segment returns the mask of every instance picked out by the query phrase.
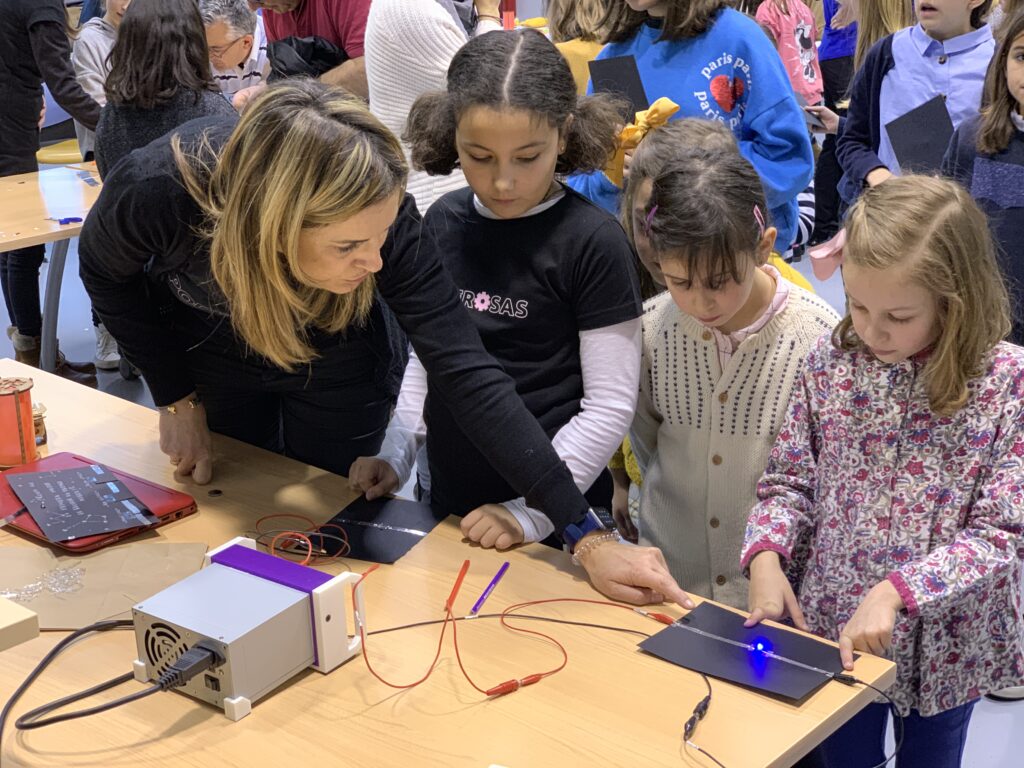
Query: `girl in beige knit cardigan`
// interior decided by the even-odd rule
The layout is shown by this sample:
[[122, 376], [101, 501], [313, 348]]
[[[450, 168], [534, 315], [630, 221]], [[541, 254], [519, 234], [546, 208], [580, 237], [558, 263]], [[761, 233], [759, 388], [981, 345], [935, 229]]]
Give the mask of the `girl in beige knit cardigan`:
[[[838, 318], [825, 302], [781, 277], [767, 262], [776, 234], [767, 219], [765, 196], [757, 173], [734, 144], [715, 145], [675, 153], [650, 184], [650, 194], [637, 195], [630, 212], [635, 243], [653, 256], [668, 291], [645, 304], [641, 393], [630, 436], [644, 475], [639, 522], [640, 543], [661, 548], [671, 572], [685, 590], [742, 608], [746, 606], [747, 586], [738, 564], [748, 510], [756, 500], [755, 489], [784, 416], [794, 384], [813, 342], [833, 328]], [[586, 564], [599, 571], [603, 554], [600, 546]]]

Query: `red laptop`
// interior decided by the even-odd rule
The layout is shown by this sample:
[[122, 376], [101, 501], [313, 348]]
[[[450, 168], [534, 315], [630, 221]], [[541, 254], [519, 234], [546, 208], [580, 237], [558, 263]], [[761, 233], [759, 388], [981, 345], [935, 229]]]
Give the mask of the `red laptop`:
[[[198, 510], [195, 500], [189, 495], [169, 489], [79, 456], [64, 451], [0, 473], [0, 520], [6, 521], [7, 527], [75, 553], [92, 551], [192, 514]], [[63, 500], [40, 493], [33, 506], [22, 502], [10, 484], [22, 485], [28, 479], [15, 477], [25, 473], [52, 473], [93, 478], [91, 482], [102, 490], [103, 498], [90, 500], [104, 509], [118, 510], [115, 523], [120, 529], [89, 534], [90, 527], [104, 527], [103, 517], [80, 508], [72, 500], [70, 509], [60, 508]], [[59, 488], [81, 501], [82, 495], [58, 482]], [[34, 517], [30, 507], [42, 517], [46, 513], [46, 524], [41, 526]], [[53, 491], [54, 483], [42, 483], [48, 490]]]

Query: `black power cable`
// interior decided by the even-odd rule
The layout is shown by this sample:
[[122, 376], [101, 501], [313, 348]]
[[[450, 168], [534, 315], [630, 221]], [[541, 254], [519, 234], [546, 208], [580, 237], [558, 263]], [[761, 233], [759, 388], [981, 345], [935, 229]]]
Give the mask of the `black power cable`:
[[8, 717], [14, 705], [46, 667], [69, 645], [82, 636], [95, 632], [132, 628], [134, 623], [130, 620], [108, 620], [98, 622], [74, 631], [55, 645], [37, 665], [15, 691], [0, 712], [0, 760], [2, 760], [2, 735]]
[[134, 679], [134, 675], [129, 673], [41, 706], [21, 716], [14, 724], [18, 730], [29, 730], [100, 713], [139, 700], [155, 693], [183, 686], [199, 674], [222, 663], [224, 659], [214, 647], [202, 640], [190, 648], [169, 666], [150, 687], [100, 705], [44, 719], [38, 718], [55, 710], [90, 697], [95, 694]]
[[[29, 730], [100, 713], [149, 696], [157, 692], [182, 686], [198, 674], [223, 662], [223, 658], [213, 647], [200, 641], [169, 666], [156, 683], [145, 689], [93, 707], [40, 719], [43, 715], [127, 682], [135, 677], [129, 673], [98, 684], [87, 689], [41, 706], [21, 716], [16, 722], [18, 730]], [[90, 633], [132, 628], [135, 624], [130, 620], [106, 620], [76, 630], [58, 642], [33, 669], [8, 700], [0, 712], [0, 739], [11, 711], [16, 703], [39, 676], [61, 652], [78, 639]], [[2, 741], [0, 741], [0, 759], [2, 759]]]
[[872, 768], [883, 768], [896, 758], [901, 749], [904, 737], [904, 723], [895, 702], [889, 694], [873, 685], [859, 679], [851, 675], [836, 673], [831, 676], [833, 680], [849, 686], [856, 685], [862, 685], [874, 691], [886, 699], [892, 713], [893, 721], [894, 741], [894, 752]]

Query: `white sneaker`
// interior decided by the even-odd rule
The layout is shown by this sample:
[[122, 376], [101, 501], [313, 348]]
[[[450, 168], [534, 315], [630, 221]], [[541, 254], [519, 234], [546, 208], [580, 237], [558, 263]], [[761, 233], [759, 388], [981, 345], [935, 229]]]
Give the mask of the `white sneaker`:
[[117, 370], [120, 363], [120, 355], [117, 347], [117, 343], [102, 324], [94, 327], [96, 338], [96, 345], [95, 362], [96, 368], [103, 370]]

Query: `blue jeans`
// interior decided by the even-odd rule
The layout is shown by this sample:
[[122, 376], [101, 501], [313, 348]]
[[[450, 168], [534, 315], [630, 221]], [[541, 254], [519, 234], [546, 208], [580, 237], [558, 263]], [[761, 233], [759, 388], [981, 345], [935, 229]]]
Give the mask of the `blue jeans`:
[[[41, 332], [39, 270], [44, 259], [45, 249], [41, 244], [0, 253], [0, 288], [10, 321], [24, 336], [37, 337]], [[0, 177], [38, 171], [34, 153], [38, 147], [37, 135], [14, 131], [8, 120], [0, 120]]]
[[[903, 719], [904, 739], [895, 763], [898, 768], [960, 768], [968, 727], [975, 702], [970, 702], [964, 705], [930, 717], [921, 716], [915, 709]], [[825, 741], [799, 765], [821, 768], [873, 768], [889, 756], [884, 753], [886, 725], [890, 707], [884, 704], [870, 704]], [[900, 727], [894, 724], [898, 737]]]

